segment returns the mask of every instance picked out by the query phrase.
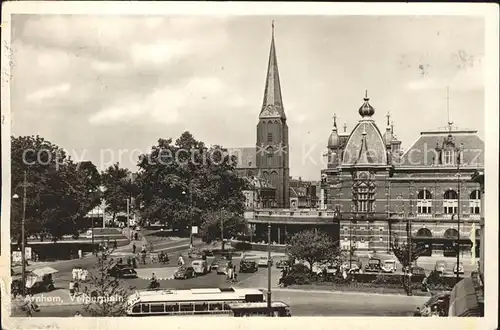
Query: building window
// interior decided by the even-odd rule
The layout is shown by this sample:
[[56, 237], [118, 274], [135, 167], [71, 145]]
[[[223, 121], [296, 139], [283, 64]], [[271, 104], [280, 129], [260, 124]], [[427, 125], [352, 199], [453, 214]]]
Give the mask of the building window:
[[272, 133], [268, 133], [267, 138], [267, 142], [270, 143], [274, 140], [273, 139]]
[[451, 150], [445, 150], [443, 154], [443, 164], [446, 165], [452, 165], [453, 163], [453, 151]]
[[361, 241], [363, 244], [365, 241], [365, 240], [362, 236]]
[[385, 229], [383, 227], [379, 227], [379, 229], [381, 232]]
[[383, 237], [379, 237], [379, 240], [382, 241], [383, 241]]
[[469, 201], [470, 213], [473, 214], [480, 214], [480, 198], [481, 198], [479, 190], [476, 190], [472, 191], [469, 197]]
[[458, 193], [453, 190], [449, 190], [444, 193], [443, 210], [444, 214], [457, 214], [458, 212]]
[[360, 227], [360, 230], [363, 231], [365, 230], [365, 227]]
[[420, 190], [417, 197], [417, 213], [422, 214], [428, 214], [432, 213], [432, 195], [429, 191], [424, 189], [425, 190]]
[[348, 239], [348, 237], [344, 237], [344, 241], [347, 241]]
[[372, 212], [373, 208], [373, 204], [371, 200], [369, 200], [370, 195], [369, 190], [367, 187], [359, 187], [356, 192], [356, 207], [358, 212]]

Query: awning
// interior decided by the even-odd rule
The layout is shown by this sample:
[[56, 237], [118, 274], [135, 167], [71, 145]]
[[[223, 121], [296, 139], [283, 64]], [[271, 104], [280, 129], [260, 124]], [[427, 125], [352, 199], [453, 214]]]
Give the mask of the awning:
[[482, 307], [478, 300], [478, 298], [473, 278], [466, 278], [461, 281], [455, 285], [451, 292], [450, 299], [449, 316], [472, 317], [480, 317], [482, 313]]

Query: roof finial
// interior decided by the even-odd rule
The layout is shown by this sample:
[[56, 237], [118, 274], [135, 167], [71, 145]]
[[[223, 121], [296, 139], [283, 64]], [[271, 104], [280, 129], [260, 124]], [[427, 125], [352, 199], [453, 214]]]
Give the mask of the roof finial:
[[393, 135], [394, 129], [394, 121], [392, 121], [391, 124], [391, 132]]
[[272, 36], [274, 39], [274, 20], [272, 20]]
[[390, 126], [390, 112], [388, 111], [386, 116], [387, 120], [387, 126]]
[[336, 121], [336, 117], [337, 119], [336, 113], [334, 113], [333, 118], [334, 122], [333, 125], [336, 129], [337, 128]]
[[345, 132], [346, 134], [347, 124], [345, 121], [343, 126], [344, 130], [344, 134]]
[[364, 101], [368, 101], [369, 99], [367, 94], [367, 90], [365, 90], [365, 96]]

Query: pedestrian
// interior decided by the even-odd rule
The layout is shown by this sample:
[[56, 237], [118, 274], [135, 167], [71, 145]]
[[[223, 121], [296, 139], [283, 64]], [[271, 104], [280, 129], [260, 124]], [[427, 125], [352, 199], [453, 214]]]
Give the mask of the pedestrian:
[[238, 274], [237, 276], [236, 266], [233, 266], [233, 274], [234, 282], [237, 282], [237, 278]]
[[134, 235], [135, 240], [137, 241], [138, 239], [138, 234], [139, 233], [135, 232]]
[[133, 252], [135, 255], [136, 251], [136, 247], [135, 242], [132, 247]]
[[137, 268], [137, 261], [135, 257], [133, 258], [132, 259], [132, 268], [135, 268], [133, 269]]
[[83, 258], [83, 254], [82, 249], [79, 249], [78, 252], [78, 258], [81, 259]]
[[422, 315], [422, 314], [419, 307], [417, 307], [415, 313], [414, 311], [414, 315], [412, 316], [417, 317], [421, 317]]
[[128, 257], [127, 260], [127, 264], [130, 268], [132, 265], [132, 261], [130, 257]]
[[72, 281], [74, 280], [70, 281], [69, 286], [69, 290], [70, 296], [74, 296], [75, 291], [74, 286], [74, 282]]
[[115, 238], [113, 244], [113, 249], [117, 249], [117, 242]]
[[77, 273], [77, 269], [76, 267], [72, 269], [72, 278], [74, 282], [76, 280], [78, 275]]

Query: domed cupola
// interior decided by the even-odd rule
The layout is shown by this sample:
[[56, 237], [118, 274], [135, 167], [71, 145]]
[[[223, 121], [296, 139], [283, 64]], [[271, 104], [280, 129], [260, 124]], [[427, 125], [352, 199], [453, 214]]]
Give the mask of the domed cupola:
[[336, 114], [334, 114], [333, 118], [334, 120], [332, 132], [328, 140], [328, 145], [326, 146], [330, 149], [334, 149], [338, 148], [340, 144], [340, 140], [337, 128], [336, 121]]
[[369, 99], [367, 95], [367, 91], [365, 91], [365, 96], [363, 105], [359, 108], [359, 113], [363, 118], [366, 117], [370, 117], [374, 114], [375, 110], [369, 103]]

